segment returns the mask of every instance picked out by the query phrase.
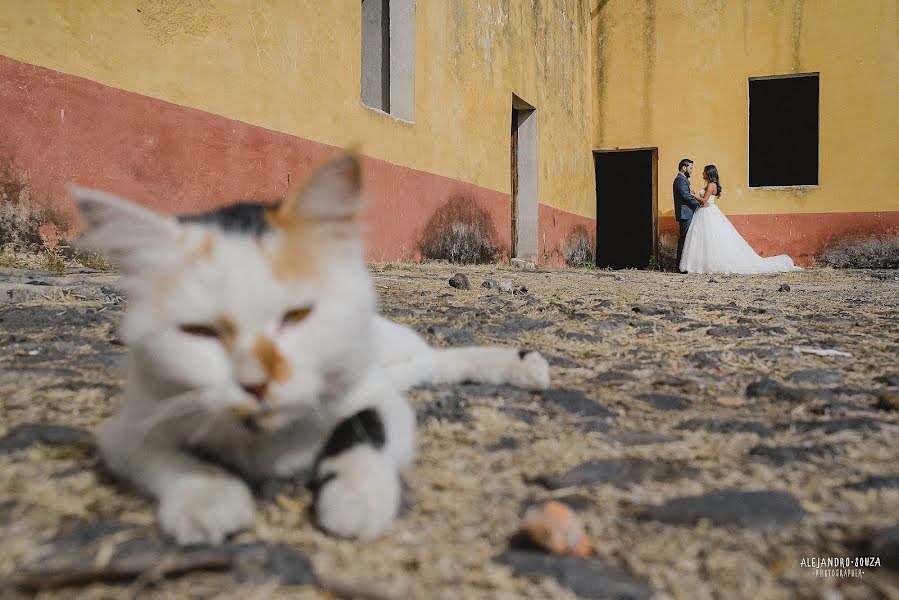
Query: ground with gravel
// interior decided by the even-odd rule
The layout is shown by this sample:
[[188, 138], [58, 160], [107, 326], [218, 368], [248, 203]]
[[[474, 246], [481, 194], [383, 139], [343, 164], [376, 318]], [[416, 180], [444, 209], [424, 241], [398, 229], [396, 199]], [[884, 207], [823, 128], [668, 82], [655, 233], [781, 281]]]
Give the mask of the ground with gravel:
[[[510, 268], [383, 264], [371, 266], [384, 314], [419, 331], [435, 345], [506, 344], [541, 351], [552, 364], [552, 389], [541, 393], [477, 384], [415, 390], [410, 394], [420, 423], [418, 460], [407, 474], [403, 514], [384, 538], [364, 543], [332, 539], [311, 525], [308, 515], [310, 496], [296, 481], [261, 486], [257, 525], [222, 548], [177, 549], [156, 535], [151, 503], [108, 478], [93, 452], [90, 432], [111, 412], [122, 389], [122, 363], [127, 354], [116, 332], [125, 304], [115, 274], [72, 269], [59, 277], [21, 269], [0, 269], [0, 582], [0, 596], [84, 597], [517, 598], [825, 598], [829, 600], [899, 597], [899, 273], [813, 269], [784, 275], [714, 277], [638, 271], [525, 271]], [[526, 506], [551, 497], [569, 504], [582, 519], [596, 550], [591, 558], [555, 557], [529, 547], [517, 535]], [[842, 577], [821, 577], [816, 560], [840, 557], [854, 561]], [[855, 567], [855, 558], [876, 557], [881, 565]]]

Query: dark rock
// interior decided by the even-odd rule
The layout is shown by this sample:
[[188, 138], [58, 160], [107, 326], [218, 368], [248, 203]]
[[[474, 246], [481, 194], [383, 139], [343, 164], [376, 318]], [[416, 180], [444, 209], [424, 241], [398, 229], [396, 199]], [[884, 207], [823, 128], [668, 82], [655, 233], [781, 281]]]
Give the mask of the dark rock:
[[593, 381], [600, 383], [622, 383], [636, 381], [636, 378], [632, 375], [622, 371], [614, 370], [610, 370], [599, 374], [594, 377]]
[[875, 377], [873, 381], [887, 386], [894, 387], [899, 387], [899, 373], [895, 373], [891, 374], [887, 374]]
[[791, 288], [789, 284], [781, 284], [779, 288], [778, 289], [779, 292], [790, 292]]
[[880, 558], [882, 566], [893, 571], [899, 571], [899, 524], [873, 532], [871, 536], [869, 545], [870, 551], [870, 555]]
[[656, 409], [665, 411], [680, 410], [684, 410], [690, 407], [692, 403], [686, 398], [677, 395], [658, 393], [648, 393], [635, 396], [635, 398], [651, 405]]
[[520, 447], [520, 442], [516, 438], [507, 436], [503, 436], [496, 444], [492, 445], [487, 448], [488, 452], [489, 451], [514, 450]]
[[[52, 554], [21, 569], [17, 583], [20, 587], [32, 590], [85, 584], [102, 581], [111, 582], [132, 580], [150, 571], [162, 576], [174, 576], [196, 571], [229, 571], [237, 582], [261, 582], [275, 579], [282, 585], [301, 585], [314, 584], [317, 579], [309, 561], [297, 551], [283, 544], [254, 543], [233, 545], [179, 547], [168, 541], [153, 535], [125, 540], [117, 544], [112, 555], [104, 565], [98, 567], [96, 554], [100, 545], [91, 543], [87, 548], [62, 539]], [[89, 539], [88, 543], [98, 540], [109, 534]]]
[[609, 417], [614, 416], [612, 412], [587, 396], [581, 391], [569, 389], [552, 389], [546, 390], [541, 393], [543, 399], [547, 402], [558, 406], [568, 412], [579, 416], [596, 417]]
[[799, 389], [789, 387], [767, 378], [762, 378], [748, 385], [746, 391], [747, 396], [752, 398], [763, 397], [794, 402], [802, 402], [816, 400], [823, 400], [827, 401], [833, 399], [834, 394], [832, 390], [824, 389]]
[[635, 313], [644, 315], [648, 316], [665, 315], [671, 314], [671, 309], [658, 307], [648, 306], [643, 306], [639, 305], [637, 306], [633, 306], [631, 310]]
[[84, 448], [93, 448], [93, 435], [87, 431], [71, 427], [36, 423], [17, 425], [0, 439], [0, 452], [8, 453], [17, 451], [39, 443], [48, 446], [59, 446], [72, 445]]
[[663, 481], [671, 481], [682, 477], [695, 475], [699, 472], [694, 468], [683, 465], [639, 458], [625, 458], [588, 461], [581, 464], [560, 475], [550, 475], [538, 477], [535, 481], [551, 490], [577, 486], [588, 486], [601, 483], [607, 483], [623, 488], [630, 484], [641, 482], [648, 479]]
[[85, 329], [99, 324], [109, 318], [109, 312], [97, 313], [95, 309], [80, 307], [39, 306], [20, 306], [0, 311], [0, 322], [8, 332], [32, 332], [43, 333], [47, 331], [55, 331], [79, 329]]
[[705, 431], [713, 433], [727, 434], [744, 433], [752, 433], [762, 437], [770, 436], [773, 432], [770, 428], [760, 423], [749, 421], [717, 419], [704, 419], [696, 418], [682, 422], [675, 427], [676, 430], [699, 431]]
[[791, 494], [780, 491], [756, 491], [724, 490], [697, 496], [676, 498], [661, 505], [649, 508], [643, 516], [661, 522], [678, 525], [693, 525], [702, 519], [706, 519], [717, 525], [736, 525], [742, 527], [765, 529], [774, 529], [794, 524], [801, 520], [805, 513], [799, 503]]
[[510, 549], [495, 558], [496, 562], [510, 566], [516, 575], [546, 576], [554, 578], [561, 585], [570, 589], [579, 596], [590, 598], [607, 598], [617, 600], [642, 600], [651, 598], [654, 592], [648, 582], [620, 570], [605, 566], [598, 562], [570, 556], [558, 556], [535, 550]]
[[879, 422], [872, 419], [862, 418], [846, 418], [842, 419], [821, 421], [789, 421], [778, 425], [778, 429], [794, 431], [799, 433], [820, 432], [827, 434], [831, 434], [846, 430], [872, 430], [879, 429], [881, 426]]
[[465, 274], [461, 273], [457, 273], [450, 278], [448, 282], [451, 287], [458, 289], [466, 290], [470, 289], [470, 283], [468, 278]]
[[41, 286], [52, 286], [53, 284], [49, 282], [44, 280], [39, 280], [31, 279], [26, 282], [26, 283], [30, 285]]
[[699, 368], [705, 369], [709, 369], [717, 367], [724, 353], [720, 351], [697, 351], [687, 357], [689, 362]]
[[285, 544], [270, 544], [258, 542], [257, 543], [241, 544], [233, 547], [232, 575], [237, 583], [254, 582], [261, 583], [275, 578], [280, 584], [286, 586], [307, 585], [316, 583], [316, 577], [313, 567], [307, 558], [297, 550]]
[[554, 324], [550, 321], [533, 319], [525, 316], [517, 315], [509, 315], [501, 324], [503, 328], [514, 331], [533, 331], [545, 328]]
[[469, 330], [445, 326], [436, 325], [428, 327], [427, 332], [451, 346], [466, 346], [477, 345], [478, 341], [474, 334]]
[[495, 280], [491, 279], [488, 278], [483, 281], [481, 285], [482, 288], [493, 289], [498, 289], [499, 285]]
[[580, 364], [569, 358], [555, 355], [548, 355], [544, 354], [544, 357], [548, 362], [551, 366], [555, 366], [565, 368], [581, 368]]
[[83, 523], [79, 522], [75, 527], [62, 532], [52, 540], [53, 545], [57, 546], [66, 545], [72, 545], [80, 547], [86, 546], [101, 538], [106, 537], [125, 530], [134, 529], [134, 525], [123, 523], [116, 521], [99, 520], [87, 523]]
[[752, 333], [750, 329], [744, 326], [716, 326], [708, 329], [707, 334], [714, 337], [737, 338], [751, 337]]
[[580, 420], [575, 424], [578, 430], [584, 433], [602, 433], [604, 434], [612, 431], [612, 426], [607, 420], [593, 419], [583, 419], [585, 420]]
[[572, 340], [585, 342], [590, 343], [594, 343], [599, 342], [601, 338], [595, 335], [576, 332], [563, 331], [560, 334], [561, 337]]
[[788, 462], [799, 461], [806, 461], [815, 457], [833, 457], [838, 449], [834, 444], [817, 444], [805, 446], [770, 446], [760, 445], [755, 447], [750, 450], [749, 455], [758, 458], [764, 459], [777, 466], [782, 466]]
[[844, 487], [851, 490], [864, 492], [872, 489], [877, 490], [888, 488], [899, 488], [899, 475], [888, 475], [886, 476], [871, 476], [861, 481], [854, 483], [845, 485]]
[[843, 377], [838, 373], [821, 369], [806, 369], [794, 372], [787, 377], [794, 383], [821, 385], [831, 385], [840, 383]]

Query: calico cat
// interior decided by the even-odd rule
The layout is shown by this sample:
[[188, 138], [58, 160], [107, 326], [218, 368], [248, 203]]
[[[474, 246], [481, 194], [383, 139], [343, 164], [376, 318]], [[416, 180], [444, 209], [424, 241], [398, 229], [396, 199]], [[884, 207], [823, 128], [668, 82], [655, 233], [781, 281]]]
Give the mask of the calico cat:
[[537, 390], [549, 386], [549, 366], [539, 353], [492, 347], [433, 349], [412, 330], [377, 316], [375, 295], [356, 222], [361, 203], [360, 161], [350, 154], [330, 161], [283, 201], [270, 204], [238, 204], [205, 214], [179, 218], [163, 216], [103, 192], [74, 187], [69, 188], [88, 224], [82, 245], [101, 251], [120, 266], [129, 301], [121, 333], [130, 350], [127, 386], [119, 410], [101, 426], [96, 439], [107, 467], [157, 500], [160, 529], [181, 544], [220, 543], [231, 533], [252, 527], [255, 517], [254, 500], [246, 481], [309, 472], [315, 490], [315, 519], [324, 530], [342, 537], [369, 538], [380, 535], [396, 516], [400, 501], [400, 472], [413, 460], [415, 416], [402, 392], [419, 383], [476, 381], [511, 384]]

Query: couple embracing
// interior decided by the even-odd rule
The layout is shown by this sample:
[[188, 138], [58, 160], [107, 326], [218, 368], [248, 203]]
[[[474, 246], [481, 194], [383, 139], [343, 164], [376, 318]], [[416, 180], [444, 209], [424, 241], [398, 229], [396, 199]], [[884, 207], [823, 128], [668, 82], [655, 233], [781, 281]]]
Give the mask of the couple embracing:
[[697, 193], [690, 184], [690, 178], [693, 172], [693, 160], [683, 158], [678, 165], [678, 173], [673, 184], [675, 215], [680, 228], [677, 252], [678, 269], [683, 273], [732, 273], [747, 274], [772, 273], [799, 270], [788, 255], [782, 255], [764, 258], [759, 256], [743, 238], [716, 204], [716, 200], [721, 197], [723, 190], [716, 165], [706, 165], [701, 173], [706, 186]]

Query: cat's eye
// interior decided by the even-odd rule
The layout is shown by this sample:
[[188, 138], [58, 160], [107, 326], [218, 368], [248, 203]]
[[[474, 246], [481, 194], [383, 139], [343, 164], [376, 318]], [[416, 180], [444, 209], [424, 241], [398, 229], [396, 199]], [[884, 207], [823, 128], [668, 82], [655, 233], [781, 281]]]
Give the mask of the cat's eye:
[[296, 308], [288, 311], [284, 314], [283, 321], [284, 324], [288, 324], [297, 323], [303, 320], [311, 313], [312, 309], [311, 307], [304, 307], [300, 308]]
[[213, 327], [206, 325], [197, 325], [189, 324], [187, 325], [181, 325], [180, 330], [185, 333], [193, 336], [218, 339], [221, 335], [220, 331]]

